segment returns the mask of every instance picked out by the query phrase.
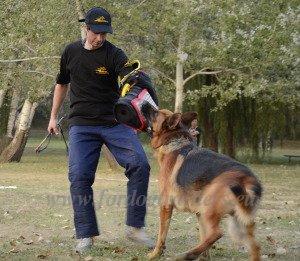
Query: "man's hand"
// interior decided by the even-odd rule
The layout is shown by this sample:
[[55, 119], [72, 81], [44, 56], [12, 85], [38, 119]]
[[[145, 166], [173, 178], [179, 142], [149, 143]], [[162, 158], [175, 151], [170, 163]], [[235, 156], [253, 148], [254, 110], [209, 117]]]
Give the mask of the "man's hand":
[[58, 135], [59, 134], [59, 130], [57, 126], [57, 117], [59, 113], [59, 111], [65, 98], [68, 91], [68, 84], [56, 84], [54, 92], [52, 109], [49, 123], [48, 128], [48, 132], [51, 133]]
[[50, 119], [48, 127], [48, 132], [51, 133], [58, 135], [59, 134], [59, 130], [57, 126], [57, 119]]
[[200, 133], [199, 132], [195, 130], [191, 130], [190, 132], [192, 136], [196, 136]]

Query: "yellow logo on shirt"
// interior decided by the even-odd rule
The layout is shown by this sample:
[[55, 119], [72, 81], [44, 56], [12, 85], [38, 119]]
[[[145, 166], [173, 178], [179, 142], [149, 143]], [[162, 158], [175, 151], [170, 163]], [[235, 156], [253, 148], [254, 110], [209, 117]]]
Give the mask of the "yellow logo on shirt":
[[105, 18], [104, 16], [101, 16], [97, 18], [93, 21], [95, 22], [102, 23], [108, 23], [108, 22]]
[[105, 67], [100, 67], [96, 69], [96, 74], [103, 74], [101, 75], [105, 74], [109, 74], [109, 73]]

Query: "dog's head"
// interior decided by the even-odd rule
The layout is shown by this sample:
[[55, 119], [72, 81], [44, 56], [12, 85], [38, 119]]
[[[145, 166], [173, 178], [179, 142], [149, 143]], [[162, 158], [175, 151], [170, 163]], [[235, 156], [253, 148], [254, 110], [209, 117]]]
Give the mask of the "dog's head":
[[175, 113], [165, 109], [161, 110], [149, 110], [146, 116], [148, 123], [150, 135], [152, 139], [152, 147], [156, 147], [168, 142], [174, 137], [178, 138], [182, 136], [183, 137], [189, 137], [189, 129], [193, 120], [197, 118], [197, 112]]

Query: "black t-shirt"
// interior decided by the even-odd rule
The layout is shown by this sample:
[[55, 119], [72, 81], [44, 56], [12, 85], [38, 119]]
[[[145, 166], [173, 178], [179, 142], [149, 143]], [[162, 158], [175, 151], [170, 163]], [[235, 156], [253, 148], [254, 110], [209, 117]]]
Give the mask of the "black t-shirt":
[[70, 83], [70, 113], [69, 115], [70, 125], [112, 125], [116, 123], [113, 113], [113, 107], [119, 97], [118, 83], [117, 78], [120, 75], [123, 68], [128, 59], [122, 50], [107, 41], [99, 49], [91, 50], [86, 50], [83, 45], [82, 41], [77, 41], [66, 46], [61, 58], [60, 69], [57, 79], [57, 84], [66, 84]]

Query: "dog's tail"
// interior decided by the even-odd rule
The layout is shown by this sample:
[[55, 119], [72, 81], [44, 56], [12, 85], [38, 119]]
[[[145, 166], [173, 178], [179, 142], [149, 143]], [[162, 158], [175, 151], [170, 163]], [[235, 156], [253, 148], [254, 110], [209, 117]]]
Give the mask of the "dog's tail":
[[242, 182], [233, 184], [230, 188], [232, 192], [235, 196], [238, 202], [238, 204], [235, 209], [235, 214], [238, 220], [245, 225], [253, 222], [254, 216], [260, 201], [262, 194], [262, 187], [256, 178], [252, 177], [246, 177]]

